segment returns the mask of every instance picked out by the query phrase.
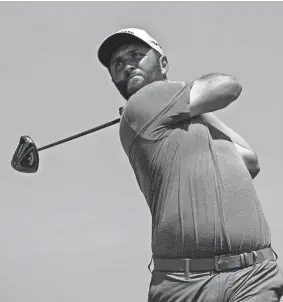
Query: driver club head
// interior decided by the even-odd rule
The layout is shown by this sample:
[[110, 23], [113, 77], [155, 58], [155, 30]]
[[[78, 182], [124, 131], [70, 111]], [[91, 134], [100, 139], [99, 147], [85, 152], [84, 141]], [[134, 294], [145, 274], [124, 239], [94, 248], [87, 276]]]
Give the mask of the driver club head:
[[18, 146], [13, 156], [11, 163], [12, 167], [16, 170], [20, 172], [27, 173], [33, 173], [37, 172], [39, 164], [39, 157], [37, 148], [34, 142], [30, 137], [25, 135], [26, 136], [21, 136]]

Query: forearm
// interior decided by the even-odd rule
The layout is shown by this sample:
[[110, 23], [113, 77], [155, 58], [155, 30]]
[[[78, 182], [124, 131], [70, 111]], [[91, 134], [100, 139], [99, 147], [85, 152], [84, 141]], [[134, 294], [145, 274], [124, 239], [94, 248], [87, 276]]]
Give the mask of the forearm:
[[252, 148], [242, 136], [237, 133], [220, 120], [215, 114], [211, 113], [206, 113], [201, 115], [203, 121], [208, 124], [216, 128], [220, 131], [228, 136], [233, 142], [233, 143], [243, 147], [252, 151], [253, 151]]
[[191, 90], [190, 97], [190, 117], [198, 116], [201, 114], [215, 111], [220, 110], [226, 107], [238, 98], [242, 90], [242, 87], [239, 83], [234, 77], [227, 75], [216, 73], [214, 74], [209, 74], [198, 79], [194, 81], [194, 85]]
[[235, 143], [234, 143], [244, 162], [250, 174], [253, 179], [258, 175], [260, 171], [260, 167], [257, 155], [256, 154], [253, 150], [249, 150]]
[[212, 113], [207, 113], [201, 115], [203, 121], [207, 124], [212, 126], [229, 137], [234, 144], [236, 148], [240, 154], [252, 178], [255, 178], [260, 171], [260, 167], [257, 155], [255, 151], [252, 148], [240, 135], [230, 128], [219, 119]]

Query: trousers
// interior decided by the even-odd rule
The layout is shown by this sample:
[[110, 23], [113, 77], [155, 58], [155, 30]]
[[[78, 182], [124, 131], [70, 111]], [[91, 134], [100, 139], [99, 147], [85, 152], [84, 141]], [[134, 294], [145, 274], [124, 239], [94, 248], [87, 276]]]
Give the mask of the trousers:
[[278, 302], [283, 295], [283, 275], [276, 261], [269, 259], [253, 266], [223, 272], [192, 274], [187, 277], [182, 273], [176, 273], [164, 272], [153, 270], [148, 295], [148, 302]]

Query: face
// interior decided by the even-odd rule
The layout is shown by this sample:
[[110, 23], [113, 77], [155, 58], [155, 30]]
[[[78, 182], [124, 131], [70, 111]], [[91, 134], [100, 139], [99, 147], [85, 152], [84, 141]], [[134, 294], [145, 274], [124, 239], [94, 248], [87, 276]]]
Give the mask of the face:
[[[164, 76], [167, 72], [168, 69], [166, 57], [159, 58], [153, 50], [148, 46], [140, 44], [127, 44], [129, 45], [124, 45], [117, 49], [111, 58], [110, 62], [109, 71], [112, 77], [112, 80], [123, 97], [127, 100], [136, 92], [145, 86], [155, 81], [164, 80]], [[166, 67], [163, 61], [166, 61]]]

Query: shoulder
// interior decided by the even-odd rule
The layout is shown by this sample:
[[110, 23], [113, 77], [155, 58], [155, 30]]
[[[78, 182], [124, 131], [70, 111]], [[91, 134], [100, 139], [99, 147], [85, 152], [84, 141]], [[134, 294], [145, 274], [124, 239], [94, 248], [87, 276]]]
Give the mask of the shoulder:
[[134, 105], [138, 103], [143, 104], [147, 106], [154, 103], [154, 101], [163, 100], [170, 98], [180, 91], [181, 89], [185, 87], [187, 82], [183, 81], [171, 81], [165, 80], [167, 81], [157, 81], [153, 83], [149, 84], [141, 89], [132, 96], [128, 101], [127, 105]]
[[192, 83], [185, 81], [171, 81], [167, 80], [165, 81], [157, 81], [153, 83], [149, 84], [141, 89], [137, 92], [128, 100], [126, 105], [124, 108], [124, 113], [126, 110], [127, 114], [125, 115], [136, 115], [136, 114], [140, 115], [144, 112], [149, 112], [149, 111], [153, 113], [160, 110], [164, 105], [169, 104], [172, 99], [181, 91], [187, 86]]
[[183, 81], [172, 81], [166, 80], [164, 81], [157, 81], [150, 84], [149, 84], [141, 89], [135, 94], [129, 100], [138, 98], [148, 94], [154, 94], [157, 92], [164, 92], [162, 91], [168, 92], [175, 89], [176, 90], [181, 88], [185, 86], [187, 82]]
[[126, 105], [123, 110], [122, 119], [126, 120], [128, 125], [130, 125], [137, 132], [144, 126], [154, 120], [170, 105], [172, 101], [187, 84], [187, 82], [181, 81], [157, 81], [153, 83], [149, 84], [141, 89], [137, 92], [128, 100]]

